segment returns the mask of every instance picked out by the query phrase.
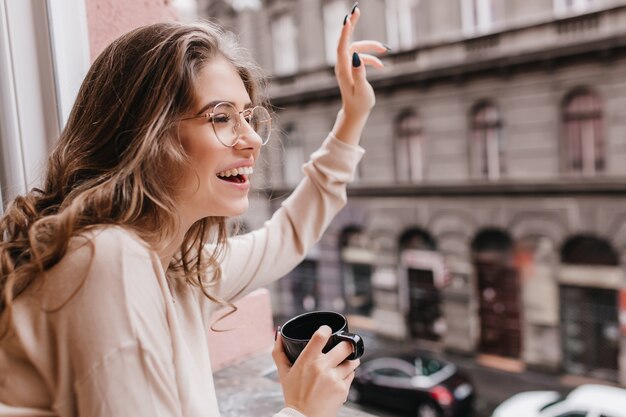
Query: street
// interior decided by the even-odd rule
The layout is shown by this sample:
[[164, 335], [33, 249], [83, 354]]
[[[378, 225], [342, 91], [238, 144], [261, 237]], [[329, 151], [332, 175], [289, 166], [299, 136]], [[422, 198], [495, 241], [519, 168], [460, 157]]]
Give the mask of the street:
[[[572, 387], [567, 387], [562, 384], [559, 376], [532, 371], [524, 370], [520, 372], [509, 372], [481, 365], [474, 358], [446, 353], [433, 355], [455, 364], [473, 380], [477, 394], [475, 417], [489, 417], [496, 406], [506, 399], [515, 394], [523, 391], [540, 390], [552, 390], [567, 393]], [[364, 338], [367, 352], [382, 352], [425, 348], [418, 343], [411, 341], [405, 342], [381, 338], [367, 332], [356, 330]], [[391, 413], [382, 409], [364, 405], [353, 404], [352, 406], [381, 417], [399, 417], [399, 414]]]

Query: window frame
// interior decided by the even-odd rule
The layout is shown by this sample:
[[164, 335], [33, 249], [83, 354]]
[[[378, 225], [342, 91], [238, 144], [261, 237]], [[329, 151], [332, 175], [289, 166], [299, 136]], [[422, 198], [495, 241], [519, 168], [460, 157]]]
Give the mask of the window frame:
[[[298, 41], [298, 32], [296, 28], [295, 16], [289, 11], [283, 11], [274, 15], [270, 24], [272, 51], [272, 62], [274, 74], [279, 77], [292, 75], [299, 70], [299, 60], [297, 43]], [[283, 26], [278, 26], [280, 21], [284, 21]], [[276, 34], [277, 27], [279, 28], [280, 34]], [[291, 31], [291, 34], [284, 34]]]
[[414, 13], [416, 5], [415, 0], [385, 0], [385, 20], [387, 44], [394, 50], [407, 50], [416, 46], [416, 30], [414, 19]]
[[[472, 107], [470, 114], [470, 149], [472, 177], [493, 181], [501, 179], [506, 172], [506, 147], [504, 133], [504, 124], [499, 107], [493, 102], [489, 100], [482, 100]], [[486, 112], [492, 110], [495, 114], [495, 121], [477, 121], [481, 112]], [[478, 136], [480, 132], [480, 139]]]
[[[568, 176], [586, 176], [591, 177], [605, 174], [608, 170], [607, 157], [607, 133], [605, 122], [603, 102], [599, 94], [591, 89], [584, 87], [572, 89], [561, 102], [560, 111], [561, 149], [562, 170]], [[576, 101], [589, 100], [591, 104], [588, 109], [575, 109]], [[580, 168], [574, 167], [573, 153], [580, 153]], [[573, 150], [574, 134], [571, 132], [576, 129], [579, 145]]]
[[[401, 110], [394, 122], [394, 138], [393, 142], [394, 154], [394, 162], [395, 170], [394, 175], [396, 183], [420, 183], [424, 181], [426, 171], [425, 160], [426, 146], [424, 132], [419, 113], [412, 108]], [[408, 171], [401, 175], [400, 174], [404, 166]], [[417, 150], [417, 161], [413, 152], [416, 146]], [[405, 155], [404, 161], [401, 155]]]
[[89, 66], [90, 57], [85, 0], [71, 0], [61, 1], [49, 0], [40, 2], [0, 0], [0, 102], [3, 110], [0, 114], [0, 145], [2, 156], [0, 174], [3, 202], [11, 200], [39, 183], [43, 167], [53, 144], [65, 124], [74, 102], [76, 95]]
[[494, 0], [460, 0], [463, 33], [467, 36], [471, 36], [485, 34], [492, 32], [495, 26], [496, 18], [496, 8]]

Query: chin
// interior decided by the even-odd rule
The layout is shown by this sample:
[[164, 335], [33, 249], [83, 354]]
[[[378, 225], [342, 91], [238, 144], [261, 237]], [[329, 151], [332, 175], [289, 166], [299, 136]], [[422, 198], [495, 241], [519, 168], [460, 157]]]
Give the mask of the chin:
[[249, 205], [249, 203], [246, 198], [245, 203], [237, 204], [238, 205], [233, 205], [230, 207], [226, 208], [225, 212], [224, 217], [235, 217], [240, 216], [244, 214], [248, 211]]

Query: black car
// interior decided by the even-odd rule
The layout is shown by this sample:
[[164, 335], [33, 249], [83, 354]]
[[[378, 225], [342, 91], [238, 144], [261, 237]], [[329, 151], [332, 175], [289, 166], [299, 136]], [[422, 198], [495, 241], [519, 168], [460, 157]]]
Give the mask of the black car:
[[404, 412], [410, 415], [420, 417], [464, 417], [472, 415], [475, 391], [471, 381], [458, 370], [457, 365], [422, 354], [397, 354], [399, 355], [363, 358], [361, 366], [357, 370], [348, 399], [354, 402], [375, 405], [385, 410]]

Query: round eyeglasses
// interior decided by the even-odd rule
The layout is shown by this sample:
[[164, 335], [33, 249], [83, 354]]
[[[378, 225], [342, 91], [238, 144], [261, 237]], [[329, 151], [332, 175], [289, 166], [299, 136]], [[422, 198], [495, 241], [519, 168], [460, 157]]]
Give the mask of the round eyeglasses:
[[269, 112], [264, 106], [257, 106], [239, 111], [231, 104], [227, 102], [223, 102], [218, 104], [214, 107], [212, 112], [183, 119], [181, 120], [187, 120], [199, 118], [205, 118], [208, 123], [211, 123], [216, 136], [219, 142], [225, 146], [229, 147], [233, 147], [239, 142], [241, 130], [241, 115], [245, 121], [261, 139], [261, 144], [264, 145], [269, 141], [271, 130], [271, 117]]

